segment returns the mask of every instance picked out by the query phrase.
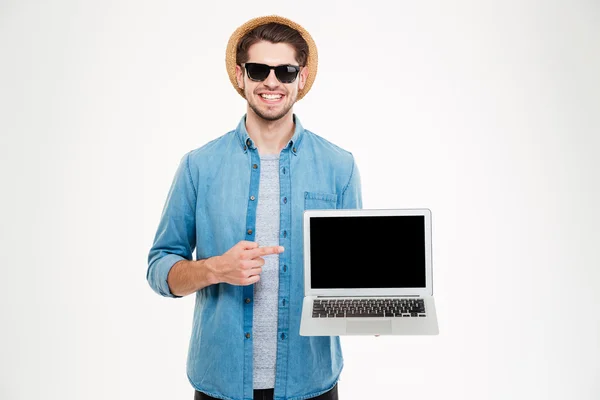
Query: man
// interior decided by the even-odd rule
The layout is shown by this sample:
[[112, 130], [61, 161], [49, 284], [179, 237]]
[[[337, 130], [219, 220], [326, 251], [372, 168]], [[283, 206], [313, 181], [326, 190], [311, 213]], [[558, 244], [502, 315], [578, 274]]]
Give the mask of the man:
[[[234, 130], [184, 155], [175, 175], [148, 258], [147, 280], [154, 291], [165, 297], [181, 297], [195, 292], [196, 300], [187, 364], [188, 379], [195, 389], [195, 399], [301, 399], [338, 400], [337, 384], [343, 365], [339, 336], [303, 337], [299, 332], [303, 293], [303, 249], [302, 214], [305, 209], [340, 208], [362, 208], [360, 175], [352, 154], [304, 128], [292, 110], [294, 103], [308, 92], [317, 72], [317, 48], [307, 31], [293, 21], [277, 16], [252, 19], [236, 30], [229, 41], [226, 62], [231, 83], [247, 101], [247, 112]], [[196, 261], [191, 259], [196, 248]]]

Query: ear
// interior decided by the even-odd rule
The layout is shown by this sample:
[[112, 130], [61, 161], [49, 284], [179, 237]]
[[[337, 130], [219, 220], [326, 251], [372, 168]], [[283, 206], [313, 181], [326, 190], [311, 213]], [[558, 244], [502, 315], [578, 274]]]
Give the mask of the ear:
[[303, 89], [304, 85], [305, 86], [309, 71], [307, 66], [303, 66], [305, 67], [301, 67], [301, 69], [299, 73], [299, 81], [298, 86], [299, 90]]
[[236, 77], [237, 83], [239, 88], [244, 89], [244, 73], [241, 67], [242, 66], [236, 65]]

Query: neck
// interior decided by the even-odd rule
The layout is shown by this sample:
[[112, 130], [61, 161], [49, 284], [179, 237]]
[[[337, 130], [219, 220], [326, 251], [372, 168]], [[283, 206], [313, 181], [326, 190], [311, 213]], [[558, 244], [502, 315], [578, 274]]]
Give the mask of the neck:
[[294, 134], [295, 126], [293, 119], [293, 114], [291, 109], [286, 115], [279, 119], [272, 121], [266, 120], [257, 115], [249, 106], [246, 116], [246, 129], [249, 135], [256, 145], [260, 154], [279, 154], [281, 150], [285, 147]]

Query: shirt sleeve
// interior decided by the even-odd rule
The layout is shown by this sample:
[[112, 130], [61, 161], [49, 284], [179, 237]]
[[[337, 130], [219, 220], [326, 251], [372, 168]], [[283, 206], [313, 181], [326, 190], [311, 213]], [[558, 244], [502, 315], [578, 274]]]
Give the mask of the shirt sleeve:
[[167, 277], [174, 264], [183, 259], [191, 260], [196, 245], [195, 216], [197, 193], [192, 180], [189, 163], [189, 152], [181, 159], [167, 196], [153, 244], [148, 255], [147, 281], [154, 291], [162, 296], [176, 298], [182, 297], [173, 294], [168, 286]]
[[354, 156], [352, 156], [352, 167], [349, 180], [347, 184], [342, 193], [342, 209], [362, 209], [362, 194], [360, 173], [357, 165], [355, 161]]

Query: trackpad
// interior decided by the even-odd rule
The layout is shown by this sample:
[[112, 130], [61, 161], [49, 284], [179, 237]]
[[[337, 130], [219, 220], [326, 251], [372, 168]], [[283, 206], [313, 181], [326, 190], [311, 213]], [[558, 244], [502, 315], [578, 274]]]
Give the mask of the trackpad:
[[379, 321], [372, 320], [370, 321], [365, 321], [347, 320], [346, 331], [347, 333], [364, 334], [388, 334], [392, 332], [391, 320]]

